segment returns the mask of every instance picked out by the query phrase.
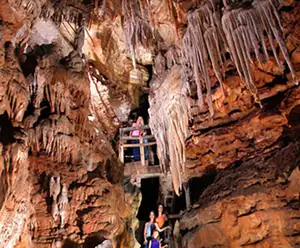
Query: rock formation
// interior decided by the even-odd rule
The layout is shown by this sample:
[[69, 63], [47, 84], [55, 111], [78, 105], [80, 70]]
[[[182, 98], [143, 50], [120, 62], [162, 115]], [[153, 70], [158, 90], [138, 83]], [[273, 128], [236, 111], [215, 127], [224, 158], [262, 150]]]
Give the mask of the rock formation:
[[0, 2], [0, 247], [53, 247], [97, 247], [138, 248], [134, 233], [138, 226], [137, 214], [141, 199], [141, 193], [133, 179], [123, 181], [123, 166], [118, 160], [115, 147], [118, 128], [127, 123], [130, 112], [139, 107], [139, 97], [149, 93], [149, 125], [156, 140], [161, 169], [165, 173], [166, 188], [161, 190], [161, 195], [170, 194], [171, 181], [176, 195], [183, 195], [183, 185], [190, 186], [191, 205], [176, 223], [173, 232], [177, 247], [298, 247], [300, 243], [299, 167], [300, 93], [299, 87], [300, 49], [299, 1], [290, 0], [100, 0], [90, 1], [4, 0]]

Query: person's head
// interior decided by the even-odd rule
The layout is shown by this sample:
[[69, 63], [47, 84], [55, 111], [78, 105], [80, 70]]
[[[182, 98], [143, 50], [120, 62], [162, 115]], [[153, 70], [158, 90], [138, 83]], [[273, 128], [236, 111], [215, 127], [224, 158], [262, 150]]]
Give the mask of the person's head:
[[162, 214], [163, 212], [163, 206], [160, 204], [158, 207], [158, 214]]
[[137, 119], [136, 123], [139, 125], [144, 125], [144, 122], [142, 117], [140, 115]]
[[158, 239], [159, 235], [159, 232], [156, 230], [154, 230], [153, 233], [153, 238], [154, 238]]
[[150, 220], [154, 221], [155, 217], [155, 215], [154, 211], [151, 211], [149, 216]]

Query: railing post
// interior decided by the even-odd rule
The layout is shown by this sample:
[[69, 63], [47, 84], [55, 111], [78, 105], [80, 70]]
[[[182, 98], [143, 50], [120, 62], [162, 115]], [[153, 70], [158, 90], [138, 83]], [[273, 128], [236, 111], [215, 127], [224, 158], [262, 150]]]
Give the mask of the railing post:
[[139, 143], [140, 151], [140, 157], [142, 166], [143, 166], [147, 165], [145, 163], [145, 155], [143, 143], [144, 143], [144, 138], [142, 137], [139, 138], [139, 141], [140, 145]]
[[119, 134], [120, 138], [119, 151], [119, 160], [122, 161], [120, 162], [124, 164], [124, 154], [123, 139], [123, 132], [121, 127], [120, 130], [120, 136]]
[[188, 210], [190, 207], [191, 203], [190, 196], [190, 192], [189, 185], [190, 184], [187, 183], [183, 184], [183, 186], [185, 191], [186, 207]]

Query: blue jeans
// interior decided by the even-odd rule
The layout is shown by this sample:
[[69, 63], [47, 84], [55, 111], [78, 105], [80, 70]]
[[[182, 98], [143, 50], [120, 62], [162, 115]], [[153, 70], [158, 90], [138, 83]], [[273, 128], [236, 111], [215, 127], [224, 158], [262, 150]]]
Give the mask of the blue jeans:
[[[140, 148], [138, 147], [134, 147], [133, 150], [134, 161], [139, 161], [141, 160], [140, 155]], [[146, 160], [148, 160], [148, 147], [144, 147], [145, 159]], [[139, 140], [132, 140], [132, 144], [139, 144]], [[144, 143], [148, 143], [148, 139], [144, 139]]]
[[[149, 151], [148, 147], [145, 146], [144, 149], [145, 156], [145, 160], [148, 160], [148, 149]], [[148, 143], [148, 139], [144, 139], [144, 142], [145, 144]]]
[[[133, 150], [134, 161], [140, 161], [140, 148], [138, 147], [134, 147]], [[132, 144], [139, 144], [139, 140], [132, 140]]]

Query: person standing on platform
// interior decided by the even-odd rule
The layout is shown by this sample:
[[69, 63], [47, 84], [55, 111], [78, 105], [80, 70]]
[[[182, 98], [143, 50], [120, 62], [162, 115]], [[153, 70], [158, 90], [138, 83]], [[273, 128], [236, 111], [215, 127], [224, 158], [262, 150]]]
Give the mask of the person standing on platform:
[[[134, 130], [130, 132], [130, 136], [134, 137], [138, 137], [137, 138], [136, 140], [132, 140], [131, 144], [139, 144], [140, 142], [138, 138], [144, 134], [146, 132], [142, 131], [144, 130], [138, 129], [139, 126], [144, 126], [144, 122], [142, 117], [140, 115], [137, 119], [137, 121], [132, 124], [132, 127], [137, 127], [138, 128]], [[138, 147], [133, 147], [133, 153], [134, 161], [140, 161], [140, 148]]]

